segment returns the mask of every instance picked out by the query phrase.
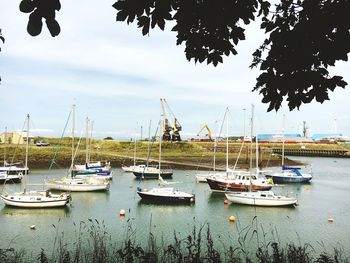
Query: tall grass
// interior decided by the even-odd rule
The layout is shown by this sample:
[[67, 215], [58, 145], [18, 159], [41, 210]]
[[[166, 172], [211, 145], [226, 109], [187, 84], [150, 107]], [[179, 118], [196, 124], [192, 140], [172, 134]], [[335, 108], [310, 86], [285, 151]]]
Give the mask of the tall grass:
[[267, 238], [267, 234], [261, 229], [257, 230], [257, 222], [253, 222], [250, 226], [242, 228], [237, 223], [238, 237], [238, 243], [223, 242], [219, 236], [215, 239], [211, 230], [209, 224], [194, 225], [191, 232], [183, 237], [174, 230], [172, 241], [166, 243], [162, 237], [157, 237], [150, 230], [146, 242], [141, 243], [137, 241], [137, 232], [128, 218], [124, 234], [115, 236], [109, 233], [103, 221], [88, 219], [87, 223], [82, 221], [75, 227], [74, 240], [67, 241], [63, 232], [59, 232], [59, 226], [53, 225], [55, 235], [52, 251], [43, 249], [35, 255], [33, 251], [9, 248], [0, 249], [0, 262], [8, 263], [12, 262], [25, 263], [30, 262], [47, 263], [56, 262], [60, 263], [131, 262], [168, 262], [172, 263], [189, 262], [203, 263], [231, 262], [229, 263], [243, 262], [278, 263], [282, 262], [291, 263], [312, 263], [325, 263], [350, 262], [350, 258], [345, 256], [344, 250], [336, 248], [331, 252], [322, 252], [318, 254], [310, 244], [298, 244], [290, 243], [284, 244], [277, 240]]

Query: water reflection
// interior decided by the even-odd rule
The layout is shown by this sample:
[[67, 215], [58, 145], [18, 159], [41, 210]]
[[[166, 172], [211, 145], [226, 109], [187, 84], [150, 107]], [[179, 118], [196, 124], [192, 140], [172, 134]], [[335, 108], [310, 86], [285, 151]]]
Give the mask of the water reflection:
[[146, 200], [142, 199], [138, 201], [138, 207], [144, 206], [147, 207], [147, 206], [154, 207], [163, 207], [161, 206], [168, 207], [172, 207], [172, 206], [176, 207], [180, 207], [185, 206], [183, 207], [193, 206], [196, 204], [194, 203], [176, 203], [166, 202], [158, 201]]
[[80, 207], [86, 208], [90, 208], [95, 206], [96, 204], [103, 203], [105, 204], [109, 200], [110, 196], [110, 192], [109, 191], [106, 191], [102, 192], [72, 192], [72, 205], [74, 206], [79, 204]]
[[21, 218], [27, 217], [28, 218], [32, 218], [33, 216], [37, 217], [38, 216], [43, 216], [56, 217], [54, 218], [61, 217], [66, 217], [71, 213], [71, 209], [70, 205], [59, 208], [34, 208], [36, 209], [30, 208], [20, 208], [8, 206], [4, 206], [0, 211], [0, 216], [8, 217], [15, 216], [13, 217], [21, 216]]

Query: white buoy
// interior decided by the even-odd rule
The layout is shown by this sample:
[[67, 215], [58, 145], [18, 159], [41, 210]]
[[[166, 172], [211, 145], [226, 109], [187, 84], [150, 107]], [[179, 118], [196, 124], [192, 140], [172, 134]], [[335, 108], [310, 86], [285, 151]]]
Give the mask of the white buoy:
[[126, 211], [122, 209], [121, 211], [120, 209], [119, 215], [122, 217], [124, 217], [126, 212], [124, 212]]
[[30, 229], [35, 230], [36, 229], [36, 225], [32, 225], [31, 224]]
[[334, 220], [331, 216], [329, 219], [328, 217], [328, 222], [333, 223], [334, 221]]

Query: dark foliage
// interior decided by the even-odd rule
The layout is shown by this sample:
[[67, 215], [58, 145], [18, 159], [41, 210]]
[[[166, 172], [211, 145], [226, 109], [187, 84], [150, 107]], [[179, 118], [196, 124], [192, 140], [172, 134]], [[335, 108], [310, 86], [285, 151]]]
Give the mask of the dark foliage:
[[27, 28], [28, 33], [33, 36], [37, 36], [41, 33], [43, 24], [42, 20], [45, 18], [46, 24], [49, 31], [52, 37], [57, 36], [60, 32], [60, 27], [58, 23], [55, 18], [56, 9], [58, 12], [61, 7], [60, 0], [21, 0], [19, 7], [20, 11], [26, 13], [30, 13]]
[[347, 62], [350, 49], [350, 21], [348, 17], [350, 10], [350, 0], [301, 1], [285, 0], [276, 6], [276, 10], [272, 16], [263, 16], [261, 27], [268, 35], [261, 47], [253, 54], [254, 58], [252, 66], [260, 66], [261, 74], [258, 78], [254, 90], [260, 92], [263, 96], [263, 103], [269, 103], [268, 110], [279, 109], [284, 98], [287, 97], [288, 104], [290, 109], [299, 108], [302, 103], [309, 103], [313, 100], [322, 103], [329, 99], [328, 92], [333, 91], [337, 87], [345, 87], [347, 84], [341, 76], [329, 76], [328, 66], [334, 66], [336, 61], [342, 60]]
[[299, 108], [303, 103], [309, 103], [314, 99], [321, 103], [329, 99], [328, 93], [338, 87], [344, 88], [347, 84], [341, 76], [330, 76], [327, 68], [334, 65], [336, 61], [343, 60], [347, 61], [347, 55], [350, 50], [350, 20], [346, 17], [350, 10], [350, 0], [281, 0], [271, 13], [269, 1], [257, 0], [164, 0], [119, 0], [112, 6], [118, 10], [117, 21], [125, 21], [130, 24], [136, 19], [139, 27], [141, 27], [143, 35], [148, 34], [150, 29], [157, 26], [164, 31], [165, 20], [172, 20], [176, 24], [171, 30], [177, 32], [177, 45], [185, 43], [185, 52], [188, 60], [194, 59], [195, 62], [206, 62], [216, 65], [223, 62], [223, 55], [237, 54], [235, 47], [239, 41], [245, 39], [243, 24], [247, 25], [258, 16], [262, 16], [261, 28], [265, 30], [268, 37], [261, 46], [254, 53], [252, 67], [260, 66], [261, 73], [253, 90], [260, 92], [263, 96], [262, 102], [269, 104], [268, 111], [280, 109], [283, 99], [287, 98], [289, 109]]
[[267, 15], [270, 4], [266, 1], [260, 0], [243, 0], [239, 1], [225, 0], [208, 0], [204, 1], [194, 0], [119, 0], [112, 6], [118, 10], [117, 17], [117, 21], [125, 21], [129, 23], [136, 21], [138, 25], [142, 30], [143, 35], [149, 34], [150, 28], [157, 26], [164, 31], [166, 21], [174, 21], [175, 25], [171, 30], [177, 32], [177, 45], [185, 44], [185, 50], [186, 56], [189, 61], [193, 59], [196, 62], [206, 62], [216, 65], [223, 62], [223, 55], [237, 54], [235, 47], [239, 41], [245, 39], [245, 25], [249, 24], [258, 15], [263, 13]]
[[[216, 66], [224, 61], [222, 56], [237, 55], [236, 45], [245, 38], [245, 27], [260, 16], [262, 20], [261, 27], [265, 32], [267, 37], [260, 47], [253, 53], [253, 61], [251, 67], [259, 67], [261, 73], [253, 90], [259, 92], [263, 97], [262, 102], [269, 104], [268, 111], [280, 109], [282, 103], [286, 98], [290, 111], [314, 100], [321, 103], [329, 99], [328, 93], [338, 87], [344, 88], [347, 84], [340, 75], [331, 76], [328, 70], [329, 66], [334, 66], [337, 61], [347, 61], [350, 48], [350, 20], [347, 16], [350, 12], [350, 0], [281, 0], [272, 8], [269, 0], [118, 0], [112, 5], [117, 11], [116, 20], [131, 23], [136, 23], [141, 30], [143, 35], [148, 35], [151, 29], [157, 27], [164, 31], [166, 22], [171, 21], [172, 29], [177, 35], [176, 45], [185, 44], [185, 51], [186, 57], [189, 61], [202, 62]], [[55, 11], [60, 9], [60, 0], [22, 0], [20, 7], [21, 12], [30, 13], [28, 25], [28, 33], [34, 36], [40, 34], [42, 27], [42, 18], [46, 19], [47, 26], [52, 36], [58, 35], [60, 31], [59, 25], [55, 19]]]

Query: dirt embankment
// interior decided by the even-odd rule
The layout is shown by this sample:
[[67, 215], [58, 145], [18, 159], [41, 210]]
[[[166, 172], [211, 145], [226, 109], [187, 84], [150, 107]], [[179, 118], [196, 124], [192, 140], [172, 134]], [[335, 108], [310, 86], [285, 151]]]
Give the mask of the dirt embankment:
[[[162, 163], [178, 169], [192, 169], [209, 170], [213, 169], [214, 152], [213, 143], [207, 143], [186, 142], [176, 143], [165, 143], [162, 144]], [[66, 168], [70, 166], [72, 152], [69, 139], [65, 139], [60, 142], [56, 139], [45, 139], [52, 144], [48, 147], [39, 147], [32, 145], [29, 149], [29, 168], [48, 168], [54, 159], [53, 167], [60, 168]], [[90, 160], [106, 160], [110, 161], [113, 167], [118, 167], [133, 164], [134, 148], [134, 143], [128, 142], [94, 140], [90, 148]], [[233, 167], [238, 157], [237, 168], [249, 168], [250, 156], [249, 145], [242, 146], [238, 143], [230, 143], [228, 152], [229, 166]], [[145, 162], [149, 156], [149, 163], [158, 163], [158, 143], [138, 142], [136, 149], [136, 156], [137, 162]], [[25, 158], [25, 146], [0, 145], [0, 160], [4, 160], [4, 153], [6, 153], [7, 162], [24, 162]], [[259, 167], [279, 166], [281, 163], [281, 155], [271, 154], [271, 149], [266, 147], [259, 147]], [[215, 156], [217, 169], [225, 169], [226, 163], [226, 145], [222, 143], [217, 146]], [[75, 158], [75, 163], [85, 163], [86, 153], [85, 147], [83, 142]], [[285, 165], [298, 165], [299, 163], [286, 159]], [[253, 153], [253, 166], [255, 166], [255, 158], [256, 154], [254, 148]]]

